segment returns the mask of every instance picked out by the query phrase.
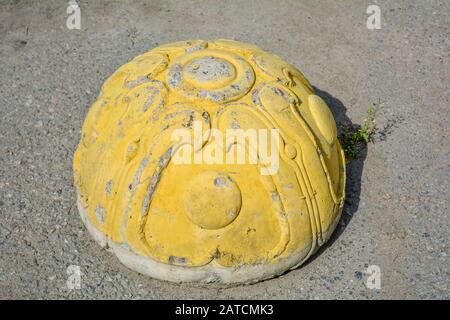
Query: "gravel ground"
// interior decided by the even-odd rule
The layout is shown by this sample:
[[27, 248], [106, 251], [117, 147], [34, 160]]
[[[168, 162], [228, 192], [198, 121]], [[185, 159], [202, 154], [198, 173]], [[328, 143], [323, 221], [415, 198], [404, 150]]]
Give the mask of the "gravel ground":
[[[448, 246], [450, 225], [449, 111], [449, 23], [450, 5], [448, 1], [313, 1], [189, 1], [79, 1], [81, 9], [81, 30], [70, 30], [66, 27], [67, 1], [10, 1], [0, 0], [0, 299], [25, 298], [108, 298], [189, 298], [360, 299], [401, 298], [450, 299]], [[102, 83], [114, 70], [137, 55], [162, 43], [198, 38], [205, 39], [230, 38], [253, 44], [279, 55], [299, 68], [330, 104], [339, 125], [362, 122], [370, 105], [378, 104], [377, 124], [379, 129], [374, 141], [348, 167], [348, 197], [340, 225], [329, 243], [306, 265], [277, 278], [252, 285], [222, 289], [173, 284], [148, 278], [127, 269], [89, 237], [77, 213], [72, 173], [72, 157], [80, 136], [80, 129], [89, 106], [95, 99]], [[366, 7], [373, 2], [381, 7], [382, 27], [379, 31], [366, 29]], [[367, 289], [365, 269], [375, 264], [381, 269], [381, 290]], [[66, 284], [72, 265], [79, 266], [81, 273], [81, 288], [70, 290]]]

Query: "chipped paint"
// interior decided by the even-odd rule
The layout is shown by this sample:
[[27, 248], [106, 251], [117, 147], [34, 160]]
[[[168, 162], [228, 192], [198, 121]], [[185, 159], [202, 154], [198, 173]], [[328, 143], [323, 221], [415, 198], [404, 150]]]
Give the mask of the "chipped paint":
[[[80, 200], [80, 211], [87, 226], [96, 239], [111, 246], [124, 263], [141, 272], [166, 279], [185, 279], [196, 281], [246, 282], [267, 278], [301, 264], [328, 239], [340, 216], [344, 200], [345, 178], [344, 156], [337, 139], [334, 118], [325, 103], [314, 93], [311, 85], [298, 70], [278, 57], [252, 46], [229, 40], [204, 41], [194, 40], [161, 46], [139, 56], [118, 69], [103, 85], [102, 94], [92, 106], [83, 126], [82, 138], [74, 157], [75, 181]], [[260, 176], [258, 164], [174, 164], [171, 158], [183, 148], [170, 138], [175, 129], [195, 130], [195, 121], [201, 121], [203, 130], [212, 128], [224, 131], [229, 128], [245, 130], [251, 128], [279, 128], [281, 143], [279, 174], [271, 176]], [[209, 135], [205, 134], [198, 145], [194, 144], [197, 152], [211, 143]], [[231, 153], [239, 145], [231, 144], [225, 149]]]

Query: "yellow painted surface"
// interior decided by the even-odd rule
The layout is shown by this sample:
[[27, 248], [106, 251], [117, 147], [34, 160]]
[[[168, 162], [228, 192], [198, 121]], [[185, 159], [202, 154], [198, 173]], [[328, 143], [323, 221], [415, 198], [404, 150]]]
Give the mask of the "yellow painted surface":
[[[312, 87], [299, 70], [276, 56], [249, 45], [229, 40], [204, 41], [198, 40], [170, 44], [153, 49], [122, 66], [106, 81], [96, 102], [91, 106], [83, 127], [81, 140], [74, 157], [74, 168], [76, 187], [90, 223], [115, 242], [126, 244], [133, 252], [163, 263], [192, 267], [205, 265], [214, 261], [226, 268], [249, 264], [272, 264], [306, 247], [312, 252], [325, 241], [342, 209], [345, 185], [344, 157], [337, 139], [334, 119], [325, 102], [314, 94]], [[170, 161], [181, 146], [170, 138], [174, 130], [181, 127], [191, 130], [193, 121], [201, 121], [203, 130], [217, 128], [224, 132], [228, 128], [280, 129], [280, 159], [278, 175], [260, 175], [259, 164], [177, 164]], [[206, 135], [201, 143], [205, 149], [210, 142]]]

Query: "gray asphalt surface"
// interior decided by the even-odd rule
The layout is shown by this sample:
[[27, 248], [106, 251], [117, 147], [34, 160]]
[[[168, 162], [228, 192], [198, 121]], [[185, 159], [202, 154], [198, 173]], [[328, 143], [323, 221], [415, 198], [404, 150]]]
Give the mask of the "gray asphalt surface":
[[[449, 26], [450, 2], [444, 1], [292, 1], [79, 1], [81, 9], [81, 30], [70, 30], [66, 27], [67, 1], [10, 1], [0, 0], [0, 299], [25, 298], [186, 298], [365, 299], [398, 298], [449, 299], [450, 168], [449, 109]], [[77, 213], [72, 174], [72, 156], [79, 140], [82, 123], [89, 106], [95, 99], [104, 80], [119, 66], [151, 48], [168, 42], [198, 39], [230, 38], [253, 44], [279, 55], [299, 68], [329, 103], [339, 125], [362, 122], [370, 105], [378, 103], [377, 123], [379, 130], [374, 140], [348, 168], [348, 195], [342, 220], [330, 242], [306, 265], [277, 278], [248, 286], [223, 289], [173, 284], [148, 278], [128, 270], [90, 238]], [[368, 30], [366, 9], [372, 3], [381, 7], [382, 25], [381, 30]], [[378, 265], [381, 271], [381, 290], [373, 290], [366, 287], [367, 276], [364, 272], [369, 265]], [[66, 284], [69, 265], [80, 266], [82, 288], [70, 290]]]

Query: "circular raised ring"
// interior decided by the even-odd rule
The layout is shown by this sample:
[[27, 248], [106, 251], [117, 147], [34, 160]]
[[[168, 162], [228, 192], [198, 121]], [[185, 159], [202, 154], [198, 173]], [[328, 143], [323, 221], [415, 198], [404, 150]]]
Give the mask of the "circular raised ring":
[[237, 55], [232, 53], [219, 50], [212, 50], [206, 49], [188, 53], [177, 58], [171, 65], [167, 75], [169, 87], [179, 94], [187, 98], [204, 100], [221, 103], [240, 98], [250, 90], [255, 80], [255, 75], [253, 69], [244, 59]]

